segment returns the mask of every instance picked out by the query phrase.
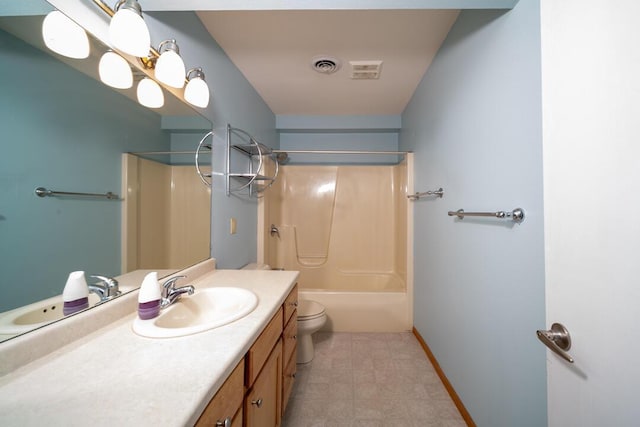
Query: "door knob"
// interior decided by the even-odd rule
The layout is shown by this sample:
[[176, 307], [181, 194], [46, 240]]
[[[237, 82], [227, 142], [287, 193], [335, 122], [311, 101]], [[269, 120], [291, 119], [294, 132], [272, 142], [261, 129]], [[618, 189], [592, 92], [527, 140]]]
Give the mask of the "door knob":
[[547, 347], [570, 363], [574, 363], [574, 359], [566, 352], [571, 348], [571, 339], [568, 330], [561, 323], [553, 323], [550, 330], [539, 330], [536, 332], [538, 337]]

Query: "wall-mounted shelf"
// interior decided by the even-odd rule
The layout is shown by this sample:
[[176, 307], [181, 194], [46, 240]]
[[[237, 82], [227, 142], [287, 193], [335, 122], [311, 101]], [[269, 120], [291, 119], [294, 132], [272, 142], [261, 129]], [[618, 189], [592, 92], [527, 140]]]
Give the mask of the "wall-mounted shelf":
[[[272, 149], [259, 142], [244, 130], [227, 125], [227, 146], [226, 191], [227, 197], [234, 193], [248, 192], [248, 196], [259, 197], [261, 193], [271, 186], [277, 177], [279, 168], [276, 158], [272, 156]], [[232, 152], [240, 153], [240, 158], [233, 156]]]

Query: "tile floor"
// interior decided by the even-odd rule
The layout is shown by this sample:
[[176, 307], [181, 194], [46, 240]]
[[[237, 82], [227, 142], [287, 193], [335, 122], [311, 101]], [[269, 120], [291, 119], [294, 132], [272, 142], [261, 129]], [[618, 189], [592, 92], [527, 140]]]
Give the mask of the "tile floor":
[[426, 427], [431, 426], [462, 427], [466, 425], [453, 403], [413, 333], [331, 333], [319, 332], [314, 335], [315, 356], [312, 362], [298, 366], [296, 381], [282, 423], [282, 427], [344, 427], [348, 426], [385, 427]]

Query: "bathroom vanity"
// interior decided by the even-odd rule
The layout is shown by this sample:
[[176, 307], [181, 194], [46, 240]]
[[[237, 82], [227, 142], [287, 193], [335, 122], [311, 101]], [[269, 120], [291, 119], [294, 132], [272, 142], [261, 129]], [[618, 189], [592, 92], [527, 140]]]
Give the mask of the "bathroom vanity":
[[[125, 425], [221, 425], [278, 426], [290, 392], [295, 371], [296, 333], [297, 271], [210, 270], [196, 278], [189, 273], [186, 281], [197, 288], [222, 286], [247, 288], [257, 295], [259, 302], [256, 308], [246, 316], [225, 326], [188, 336], [159, 339], [137, 336], [132, 329], [137, 301], [135, 293], [123, 296], [115, 305], [127, 305], [126, 316], [112, 319], [102, 327], [13, 370], [0, 378], [0, 424], [5, 425]], [[24, 344], [21, 349], [26, 358], [41, 343], [46, 346], [46, 339], [64, 336], [51, 325], [48, 333], [28, 335], [14, 339], [13, 346]], [[15, 350], [7, 352], [0, 346], [0, 363], [17, 364], [11, 359], [20, 356]], [[78, 319], [85, 323], [92, 314], [90, 310]]]
[[246, 354], [210, 402], [198, 421], [197, 426], [225, 426], [239, 427], [243, 425], [254, 427], [271, 427], [280, 425], [292, 387], [296, 368], [297, 328], [296, 309], [298, 305], [297, 284], [287, 297], [281, 308], [276, 313]]

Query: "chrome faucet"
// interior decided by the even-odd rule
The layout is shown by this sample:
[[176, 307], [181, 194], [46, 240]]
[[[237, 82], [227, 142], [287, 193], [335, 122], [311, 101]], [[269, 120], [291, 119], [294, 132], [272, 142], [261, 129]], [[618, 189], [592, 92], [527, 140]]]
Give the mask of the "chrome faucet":
[[99, 279], [102, 283], [90, 284], [88, 285], [89, 291], [97, 294], [100, 298], [100, 302], [104, 302], [120, 295], [122, 291], [119, 291], [119, 285], [117, 280], [113, 278], [103, 276], [95, 275], [89, 276], [93, 278]]
[[192, 285], [188, 285], [176, 288], [175, 285], [178, 279], [187, 277], [183, 275], [172, 277], [162, 284], [162, 293], [161, 308], [165, 308], [169, 306], [179, 299], [184, 293], [193, 294], [195, 290]]

